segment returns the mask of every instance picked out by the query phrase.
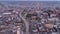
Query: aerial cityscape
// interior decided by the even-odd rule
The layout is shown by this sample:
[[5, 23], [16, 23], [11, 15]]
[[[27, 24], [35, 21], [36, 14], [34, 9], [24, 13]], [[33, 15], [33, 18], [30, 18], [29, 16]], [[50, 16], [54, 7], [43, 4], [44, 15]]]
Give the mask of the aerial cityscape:
[[0, 34], [60, 34], [60, 1], [0, 1]]

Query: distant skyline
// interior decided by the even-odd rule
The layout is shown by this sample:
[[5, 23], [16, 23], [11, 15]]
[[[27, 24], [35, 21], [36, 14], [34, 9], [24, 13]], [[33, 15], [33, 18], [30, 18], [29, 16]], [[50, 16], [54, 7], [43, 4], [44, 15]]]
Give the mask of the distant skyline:
[[1, 1], [60, 1], [60, 0], [0, 0]]

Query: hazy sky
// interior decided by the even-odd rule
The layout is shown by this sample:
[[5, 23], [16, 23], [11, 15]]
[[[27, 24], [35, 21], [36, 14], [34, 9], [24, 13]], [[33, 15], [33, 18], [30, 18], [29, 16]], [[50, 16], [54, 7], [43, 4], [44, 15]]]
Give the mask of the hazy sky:
[[0, 0], [1, 1], [60, 1], [60, 0]]

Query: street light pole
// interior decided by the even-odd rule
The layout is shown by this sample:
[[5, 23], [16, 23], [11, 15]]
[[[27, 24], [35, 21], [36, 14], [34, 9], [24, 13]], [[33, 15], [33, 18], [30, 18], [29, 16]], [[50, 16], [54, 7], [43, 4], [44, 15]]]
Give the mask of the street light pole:
[[29, 22], [23, 17], [22, 16], [20, 12], [19, 17], [24, 21], [26, 28], [26, 34], [29, 34]]

